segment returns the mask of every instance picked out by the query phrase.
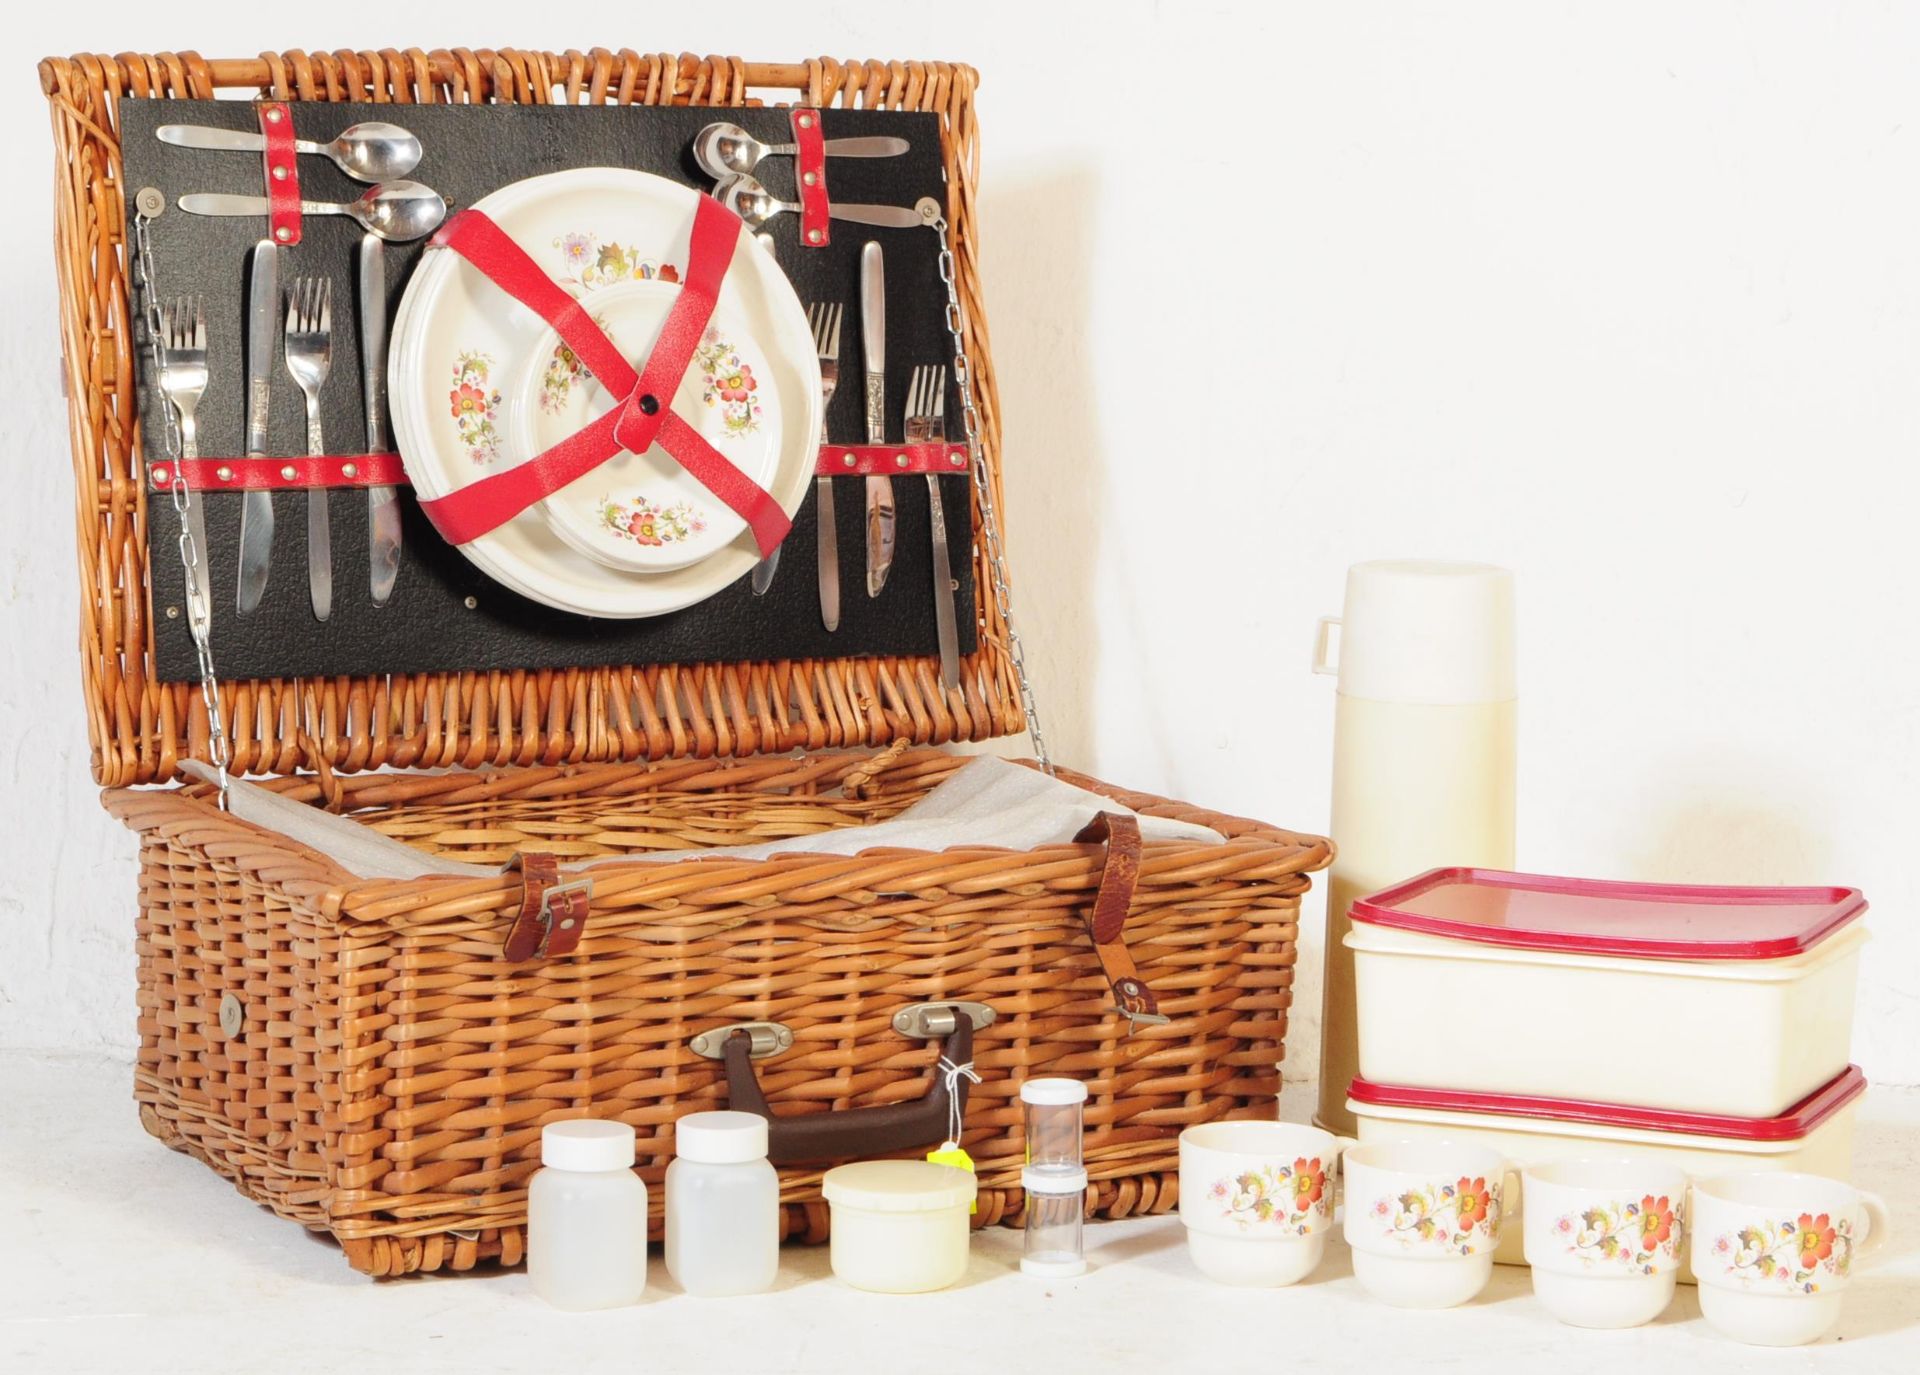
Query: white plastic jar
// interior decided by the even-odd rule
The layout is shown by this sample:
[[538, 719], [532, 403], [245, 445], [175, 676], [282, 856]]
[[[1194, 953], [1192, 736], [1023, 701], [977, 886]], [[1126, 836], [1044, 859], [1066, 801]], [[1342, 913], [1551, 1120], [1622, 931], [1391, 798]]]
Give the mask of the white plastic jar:
[[856, 1288], [883, 1293], [917, 1293], [943, 1289], [960, 1279], [966, 1270], [970, 1231], [969, 1212], [976, 1195], [976, 1178], [970, 1171], [924, 1161], [882, 1160], [838, 1166], [825, 1174], [821, 1189], [830, 1206], [830, 1262], [836, 1276]]
[[768, 1122], [757, 1114], [735, 1111], [706, 1111], [683, 1116], [675, 1125], [676, 1157], [666, 1173], [665, 1263], [669, 1272], [687, 1293], [702, 1296], [725, 1296], [763, 1292], [773, 1285], [778, 1269], [779, 1231], [779, 1180], [768, 1159]]
[[542, 1131], [542, 1167], [529, 1185], [528, 1270], [534, 1291], [554, 1307], [577, 1312], [635, 1304], [645, 1290], [648, 1230], [646, 1185], [633, 1170], [637, 1133], [628, 1123], [592, 1120], [572, 1120], [548, 1124]]

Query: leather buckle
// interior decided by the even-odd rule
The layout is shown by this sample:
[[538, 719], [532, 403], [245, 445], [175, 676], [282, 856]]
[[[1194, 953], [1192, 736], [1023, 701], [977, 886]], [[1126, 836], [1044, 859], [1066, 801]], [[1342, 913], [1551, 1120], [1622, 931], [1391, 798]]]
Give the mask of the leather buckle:
[[540, 956], [570, 953], [577, 943], [585, 924], [586, 913], [593, 891], [593, 880], [588, 877], [579, 877], [546, 888], [541, 894], [536, 914], [542, 933], [537, 951]]

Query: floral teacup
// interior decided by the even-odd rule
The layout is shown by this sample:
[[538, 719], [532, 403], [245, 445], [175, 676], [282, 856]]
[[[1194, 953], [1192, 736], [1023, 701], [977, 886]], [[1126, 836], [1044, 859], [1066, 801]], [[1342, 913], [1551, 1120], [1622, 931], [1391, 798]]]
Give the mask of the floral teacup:
[[1517, 1185], [1510, 1166], [1497, 1152], [1475, 1144], [1442, 1140], [1367, 1144], [1348, 1151], [1342, 1161], [1346, 1202], [1344, 1231], [1351, 1248], [1355, 1276], [1372, 1296], [1399, 1307], [1440, 1308], [1456, 1306], [1475, 1297], [1490, 1280], [1504, 1197], [1511, 1197]]
[[1634, 1327], [1657, 1317], [1673, 1299], [1684, 1252], [1684, 1214], [1688, 1180], [1683, 1171], [1658, 1161], [1625, 1159], [1566, 1160], [1527, 1169], [1523, 1176], [1527, 1203], [1521, 1229], [1536, 1296], [1560, 1321], [1583, 1328]]
[[1234, 1285], [1275, 1286], [1293, 1284], [1305, 1276], [1320, 1262], [1333, 1221], [1335, 1165], [1341, 1150], [1353, 1143], [1314, 1127], [1267, 1121], [1232, 1121], [1191, 1126], [1180, 1135], [1180, 1212], [1194, 1265], [1215, 1282]]
[[1797, 1346], [1825, 1335], [1839, 1320], [1843, 1295], [1853, 1264], [1883, 1246], [1890, 1236], [1888, 1210], [1879, 1198], [1834, 1179], [1808, 1174], [1770, 1172], [1728, 1175], [1695, 1183], [1693, 1221], [1695, 1240], [1692, 1260], [1703, 1316], [1724, 1335], [1755, 1345]]

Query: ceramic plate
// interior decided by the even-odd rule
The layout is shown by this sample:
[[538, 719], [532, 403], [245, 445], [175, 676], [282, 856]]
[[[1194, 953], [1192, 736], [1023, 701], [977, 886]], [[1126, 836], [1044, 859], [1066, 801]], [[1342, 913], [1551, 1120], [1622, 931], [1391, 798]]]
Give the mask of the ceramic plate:
[[[409, 282], [396, 318], [389, 361], [391, 408], [397, 447], [418, 494], [428, 500], [518, 464], [602, 413], [615, 400], [560, 345], [554, 330], [451, 251], [431, 250]], [[520, 594], [580, 615], [629, 618], [662, 614], [696, 603], [749, 572], [760, 556], [743, 521], [655, 446], [642, 455], [623, 453], [462, 550], [477, 566]], [[514, 183], [476, 203], [590, 312], [629, 357], [638, 358], [653, 341], [677, 290], [699, 193], [671, 181], [631, 170], [595, 168], [558, 173]], [[673, 404], [676, 412], [793, 514], [814, 468], [819, 419], [819, 368], [801, 305], [773, 258], [742, 237], [708, 329]]]

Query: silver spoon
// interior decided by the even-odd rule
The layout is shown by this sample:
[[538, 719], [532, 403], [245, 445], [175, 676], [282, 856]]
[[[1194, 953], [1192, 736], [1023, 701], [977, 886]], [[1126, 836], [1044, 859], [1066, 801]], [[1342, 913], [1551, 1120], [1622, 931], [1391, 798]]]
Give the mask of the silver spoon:
[[[750, 228], [757, 230], [780, 213], [800, 213], [801, 207], [797, 204], [779, 200], [754, 178], [740, 173], [723, 177], [711, 193], [747, 223]], [[835, 202], [830, 205], [830, 215], [835, 219], [881, 227], [909, 228], [922, 226], [925, 222], [918, 212], [909, 208], [883, 205]]]
[[[769, 156], [794, 156], [797, 152], [796, 144], [764, 144], [735, 124], [722, 122], [706, 125], [694, 138], [692, 149], [696, 163], [712, 177], [723, 178], [731, 174], [750, 175], [761, 160]], [[888, 136], [827, 139], [823, 145], [824, 156], [875, 158], [898, 156], [907, 152], [910, 145], [906, 139]]]
[[[412, 181], [398, 181], [372, 186], [356, 200], [342, 203], [303, 201], [300, 208], [303, 215], [347, 215], [376, 237], [393, 242], [414, 241], [435, 231], [445, 218], [447, 202], [430, 188]], [[179, 208], [191, 214], [214, 216], [265, 216], [270, 205], [265, 197], [216, 193], [193, 193], [178, 197]]]
[[[419, 139], [401, 126], [374, 120], [349, 126], [330, 142], [295, 140], [297, 152], [326, 156], [351, 178], [373, 184], [403, 176], [414, 169], [423, 154]], [[261, 152], [264, 147], [264, 137], [256, 131], [238, 131], [199, 125], [173, 124], [158, 127], [156, 137], [174, 146], [206, 150]]]

